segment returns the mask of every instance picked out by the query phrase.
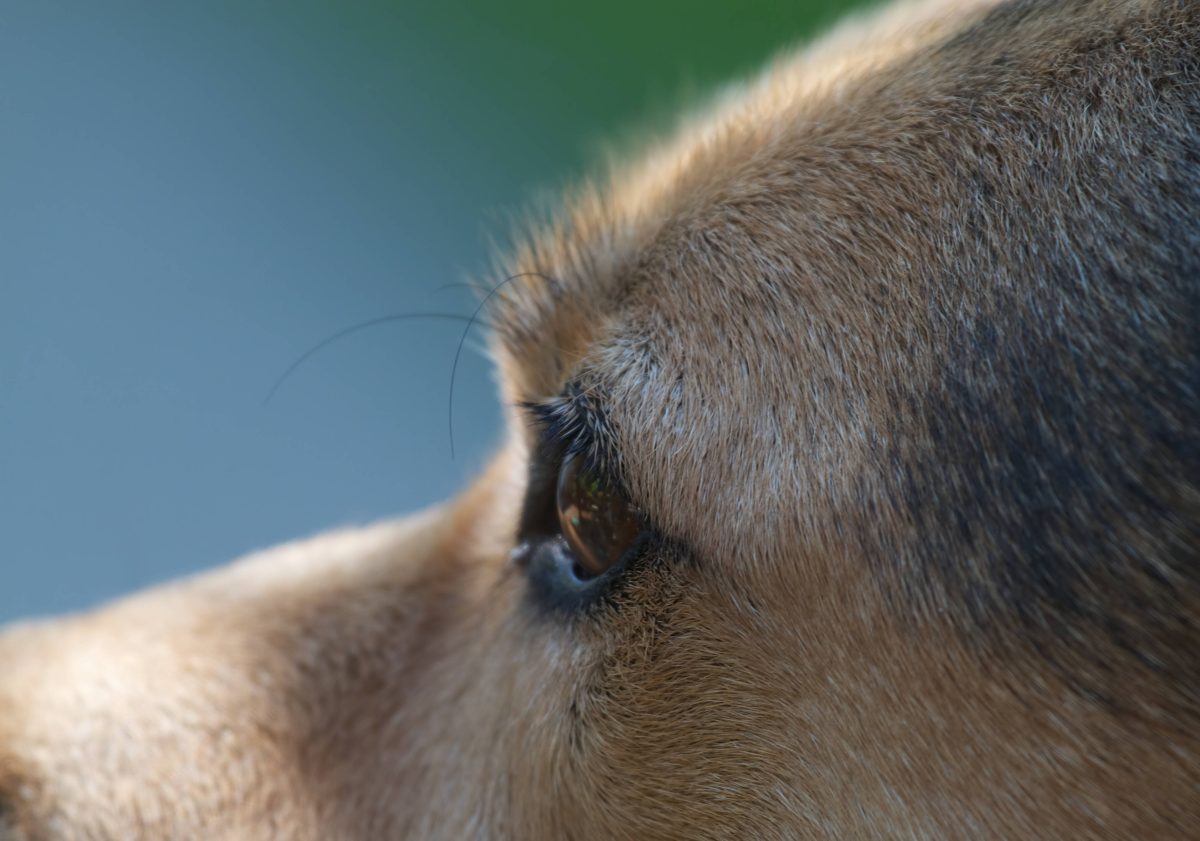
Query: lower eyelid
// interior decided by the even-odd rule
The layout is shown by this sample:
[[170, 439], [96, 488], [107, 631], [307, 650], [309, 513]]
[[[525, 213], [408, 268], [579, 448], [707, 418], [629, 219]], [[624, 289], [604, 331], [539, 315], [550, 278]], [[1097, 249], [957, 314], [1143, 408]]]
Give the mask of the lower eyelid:
[[541, 607], [564, 612], [574, 612], [584, 607], [604, 590], [611, 579], [610, 571], [591, 579], [580, 579], [573, 571], [576, 559], [561, 537], [541, 541], [531, 548], [527, 556], [526, 567], [532, 592]]

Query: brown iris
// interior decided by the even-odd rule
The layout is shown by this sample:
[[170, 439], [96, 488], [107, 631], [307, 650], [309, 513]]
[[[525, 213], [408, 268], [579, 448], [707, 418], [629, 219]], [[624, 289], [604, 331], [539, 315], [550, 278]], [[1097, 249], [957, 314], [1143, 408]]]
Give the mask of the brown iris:
[[642, 517], [619, 490], [611, 487], [592, 470], [587, 469], [582, 458], [571, 456], [560, 467], [556, 497], [560, 527], [576, 559], [577, 573], [581, 578], [593, 578], [602, 574], [622, 559], [643, 528]]

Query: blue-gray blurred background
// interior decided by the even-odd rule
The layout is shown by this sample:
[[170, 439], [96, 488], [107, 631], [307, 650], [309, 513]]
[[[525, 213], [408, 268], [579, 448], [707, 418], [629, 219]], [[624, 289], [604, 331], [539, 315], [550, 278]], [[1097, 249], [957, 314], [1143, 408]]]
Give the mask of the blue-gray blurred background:
[[458, 284], [469, 275], [486, 280], [490, 237], [507, 232], [509, 212], [582, 175], [598, 160], [601, 142], [651, 124], [837, 17], [848, 0], [570, 4], [530, 0], [388, 4], [33, 2], [2, 0], [0, 4], [0, 619], [74, 609], [295, 536], [408, 511], [443, 498], [463, 485], [499, 439], [499, 413], [488, 363], [477, 351], [463, 356], [456, 391], [456, 458], [451, 459], [446, 415], [450, 369], [463, 325], [449, 321], [409, 321], [375, 327], [333, 344], [303, 364], [266, 406], [263, 401], [276, 378], [315, 342], [354, 323], [402, 312], [472, 313], [475, 294]]

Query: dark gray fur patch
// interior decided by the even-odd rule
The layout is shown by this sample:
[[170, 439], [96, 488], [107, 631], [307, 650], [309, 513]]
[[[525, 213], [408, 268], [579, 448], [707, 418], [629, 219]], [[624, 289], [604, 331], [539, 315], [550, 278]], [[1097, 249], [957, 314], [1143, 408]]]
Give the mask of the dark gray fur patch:
[[[1026, 106], [1011, 98], [1004, 103], [1008, 126], [996, 120], [979, 148], [980, 169], [960, 172], [966, 198], [958, 216], [961, 254], [950, 256], [928, 281], [926, 306], [936, 334], [936, 381], [927, 392], [895, 391], [893, 426], [882, 436], [875, 454], [893, 506], [903, 512], [911, 532], [879, 553], [900, 576], [899, 603], [951, 614], [988, 636], [1021, 634], [1052, 660], [1076, 664], [1084, 657], [1093, 673], [1116, 669], [1112, 657], [1130, 657], [1185, 695], [1177, 709], [1200, 710], [1200, 656], [1193, 613], [1200, 597], [1200, 53], [1193, 30], [1174, 32], [1175, 42], [1145, 51], [1145, 65], [1124, 68], [1155, 94], [1134, 105], [1127, 100], [1094, 117], [1108, 137], [1087, 154], [1069, 145], [1031, 84]], [[1078, 91], [1057, 89], [1057, 101], [1102, 110], [1112, 93], [1105, 81], [1080, 76]], [[1005, 148], [1025, 150], [1021, 172], [1006, 171]], [[970, 142], [970, 123], [953, 142]], [[1102, 696], [1109, 691], [1092, 682], [1084, 688]]]

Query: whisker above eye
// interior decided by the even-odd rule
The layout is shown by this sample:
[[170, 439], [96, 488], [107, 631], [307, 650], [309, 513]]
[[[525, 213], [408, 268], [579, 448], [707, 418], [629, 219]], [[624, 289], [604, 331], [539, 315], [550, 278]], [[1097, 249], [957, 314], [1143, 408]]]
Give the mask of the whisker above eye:
[[452, 365], [449, 385], [448, 406], [448, 427], [451, 461], [455, 455], [453, 418], [454, 400], [454, 389], [457, 370], [462, 351], [471, 328], [479, 320], [478, 316], [496, 295], [502, 289], [514, 281], [525, 278], [537, 277], [549, 280], [548, 276], [543, 273], [535, 271], [528, 271], [511, 274], [500, 281], [484, 296], [467, 322], [457, 348]]
[[284, 383], [309, 359], [332, 344], [359, 332], [384, 324], [414, 320], [439, 320], [463, 322], [472, 323], [473, 318], [458, 313], [431, 312], [429, 313], [398, 313], [369, 319], [344, 328], [324, 338], [312, 346], [293, 361], [277, 378], [267, 393], [263, 401], [263, 406], [268, 405]]

